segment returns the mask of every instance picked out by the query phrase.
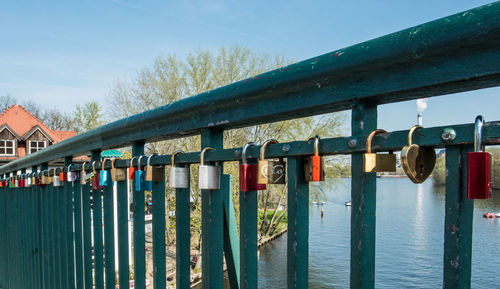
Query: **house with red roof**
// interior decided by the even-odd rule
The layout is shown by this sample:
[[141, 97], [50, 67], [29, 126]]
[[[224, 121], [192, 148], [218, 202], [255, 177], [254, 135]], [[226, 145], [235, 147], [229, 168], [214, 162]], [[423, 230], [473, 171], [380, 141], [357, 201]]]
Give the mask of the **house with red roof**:
[[3, 112], [0, 116], [0, 165], [1, 165], [38, 151], [58, 142], [76, 135], [76, 131], [62, 131], [52, 130], [43, 123], [37, 118], [20, 105], [13, 105]]

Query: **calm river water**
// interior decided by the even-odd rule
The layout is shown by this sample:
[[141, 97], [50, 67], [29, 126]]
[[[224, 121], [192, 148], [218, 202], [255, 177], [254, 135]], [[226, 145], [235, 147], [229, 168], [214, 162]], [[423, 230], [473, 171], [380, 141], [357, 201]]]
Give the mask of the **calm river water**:
[[[431, 179], [420, 185], [416, 185], [407, 179], [380, 178], [377, 183], [376, 269], [376, 288], [442, 288], [442, 272], [444, 233], [444, 188], [433, 188]], [[309, 288], [349, 288], [350, 226], [351, 207], [345, 207], [344, 202], [350, 199], [350, 179], [343, 179], [340, 185], [333, 186], [327, 195], [328, 201], [324, 206], [325, 216], [321, 219], [319, 206], [310, 207], [309, 280]], [[494, 192], [492, 200], [475, 200], [473, 239], [472, 288], [500, 288], [500, 219], [486, 219], [481, 216], [486, 211], [500, 212], [500, 192]], [[276, 240], [264, 246], [261, 250], [259, 258], [259, 288], [286, 288], [286, 234]]]

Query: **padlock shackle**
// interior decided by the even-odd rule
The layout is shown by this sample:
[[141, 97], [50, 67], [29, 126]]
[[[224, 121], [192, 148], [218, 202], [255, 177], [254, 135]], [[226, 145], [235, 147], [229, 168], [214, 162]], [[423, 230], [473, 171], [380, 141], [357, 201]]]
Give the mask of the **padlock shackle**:
[[143, 157], [147, 157], [144, 155], [142, 155], [138, 157], [137, 170], [140, 171], [141, 169], [141, 160]]
[[114, 163], [116, 160], [116, 158], [113, 158], [111, 161], [111, 169], [115, 169], [114, 164]]
[[67, 170], [67, 172], [70, 172], [70, 168], [74, 165], [73, 164], [69, 164], [71, 165], [68, 165]]
[[387, 131], [382, 129], [377, 129], [373, 131], [369, 134], [369, 135], [366, 142], [366, 153], [370, 154], [371, 152], [371, 143], [373, 138], [376, 134], [383, 133], [387, 133]]
[[246, 150], [250, 147], [253, 146], [257, 146], [257, 144], [253, 142], [248, 142], [250, 143], [245, 144], [242, 150], [242, 164], [247, 164]]
[[82, 172], [85, 172], [85, 166], [87, 163], [85, 160], [84, 163], [82, 165]]
[[150, 166], [150, 162], [152, 157], [157, 156], [159, 155], [157, 154], [151, 154], [147, 159], [147, 166]]
[[110, 159], [109, 158], [105, 158], [104, 160], [103, 158], [101, 169], [102, 170], [104, 171], [105, 169], [105, 165], [106, 161], [110, 161]]
[[59, 173], [61, 170], [61, 168], [56, 168], [54, 172], [54, 177], [56, 173], [57, 175], [59, 169]]
[[171, 156], [171, 166], [173, 166], [174, 168], [175, 164], [175, 156], [178, 154], [185, 153], [181, 150], [178, 150], [174, 152]]
[[206, 151], [214, 150], [215, 149], [211, 147], [207, 147], [203, 149], [200, 154], [200, 165], [204, 165], [204, 155]]
[[270, 139], [266, 141], [265, 141], [263, 145], [261, 146], [260, 153], [260, 160], [264, 160], [265, 158], [265, 153], [266, 147], [270, 144], [274, 144], [278, 143], [278, 141], [274, 139]]
[[319, 135], [317, 135], [314, 137], [309, 138], [309, 140], [313, 140], [314, 138], [314, 156], [319, 156], [319, 142], [320, 138]]
[[93, 173], [96, 173], [95, 166], [95, 165], [97, 161], [93, 161], [92, 164], [92, 169]]
[[412, 126], [409, 132], [408, 137], [408, 146], [411, 146], [412, 144], [412, 138], [414, 131], [420, 128], [423, 128], [423, 126], [419, 125], [415, 125], [413, 126]]
[[137, 158], [135, 155], [134, 158], [133, 156], [130, 160], [130, 164], [129, 167], [132, 168], [133, 168], [133, 160]]
[[475, 120], [474, 140], [474, 150], [475, 152], [484, 151], [484, 147], [482, 144], [482, 133], [484, 124], [484, 120], [482, 115], [478, 115]]
[[52, 172], [55, 177], [55, 169], [50, 169], [48, 173], [48, 176], [50, 176], [50, 172], [51, 174]]

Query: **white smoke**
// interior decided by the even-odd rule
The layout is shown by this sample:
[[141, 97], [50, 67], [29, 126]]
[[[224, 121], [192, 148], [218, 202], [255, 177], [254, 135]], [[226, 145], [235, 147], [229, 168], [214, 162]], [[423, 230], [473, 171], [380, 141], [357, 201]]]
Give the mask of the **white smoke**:
[[423, 99], [418, 99], [416, 100], [417, 108], [418, 113], [421, 114], [427, 107], [427, 100], [429, 99], [425, 98], [421, 98]]

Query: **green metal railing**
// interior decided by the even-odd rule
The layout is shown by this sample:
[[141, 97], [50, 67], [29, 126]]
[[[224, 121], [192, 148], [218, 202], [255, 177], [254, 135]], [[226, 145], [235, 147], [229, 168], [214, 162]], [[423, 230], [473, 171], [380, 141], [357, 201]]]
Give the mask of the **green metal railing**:
[[[99, 151], [132, 145], [132, 156], [143, 155], [145, 142], [201, 135], [201, 148], [210, 146], [216, 149], [206, 153], [205, 161], [221, 163], [240, 160], [241, 148], [223, 148], [223, 130], [346, 110], [352, 111], [352, 136], [321, 139], [319, 150], [322, 155], [352, 154], [352, 195], [350, 288], [375, 288], [376, 177], [374, 173], [362, 173], [364, 145], [367, 135], [377, 127], [377, 105], [496, 86], [500, 83], [500, 1], [487, 5], [339, 50], [123, 119], [69, 139], [0, 167], [0, 174], [5, 178], [31, 169], [41, 175], [51, 161], [63, 159], [67, 168], [74, 156], [90, 152], [93, 160], [99, 161]], [[121, 276], [129, 276], [129, 265], [127, 211], [127, 181], [118, 181], [117, 186], [117, 236], [114, 235], [114, 223], [112, 187], [103, 187], [101, 208], [101, 190], [92, 190], [89, 184], [65, 182], [63, 187], [52, 186], [21, 188], [0, 187], [0, 288], [107, 288], [115, 288], [115, 270]], [[202, 288], [223, 288], [223, 260], [225, 256], [231, 288], [257, 288], [257, 191], [240, 192], [240, 227], [238, 231], [232, 200], [232, 176], [222, 174], [220, 190], [202, 190]], [[446, 149], [446, 205], [444, 243], [443, 288], [470, 288], [471, 272], [473, 200], [467, 199], [467, 152], [472, 150], [474, 129], [472, 124], [420, 129], [413, 139], [414, 143]], [[309, 185], [304, 180], [304, 158], [313, 154], [313, 143], [309, 141], [288, 142], [268, 146], [266, 158], [283, 157], [287, 159], [288, 190], [288, 221], [287, 288], [308, 288]], [[176, 189], [176, 288], [190, 288], [190, 210], [189, 189]], [[153, 183], [153, 259], [155, 288], [166, 288], [165, 227], [165, 181]], [[145, 288], [144, 210], [134, 210], [134, 273], [136, 288]], [[395, 131], [372, 139], [374, 151], [400, 150], [406, 143], [408, 131]], [[500, 122], [485, 123], [483, 135], [485, 144], [498, 144], [500, 139]], [[187, 165], [199, 163], [200, 152], [192, 152], [176, 156], [176, 165]], [[153, 158], [151, 165], [170, 166], [170, 154]], [[134, 192], [134, 208], [144, 206], [144, 191]], [[454, 128], [457, 137], [451, 141], [441, 138], [444, 128]], [[118, 238], [118, 267], [114, 267], [114, 237]], [[92, 167], [73, 164], [71, 171], [90, 171]], [[257, 158], [259, 147], [251, 147], [247, 153], [249, 158]], [[129, 167], [130, 160], [115, 161], [115, 167]], [[119, 278], [119, 288], [128, 288], [128, 278]]]

